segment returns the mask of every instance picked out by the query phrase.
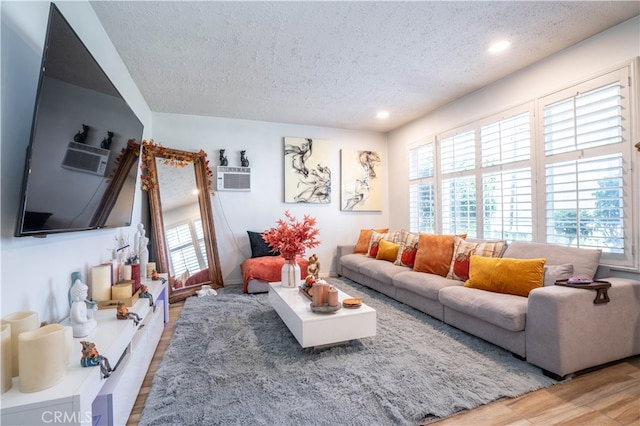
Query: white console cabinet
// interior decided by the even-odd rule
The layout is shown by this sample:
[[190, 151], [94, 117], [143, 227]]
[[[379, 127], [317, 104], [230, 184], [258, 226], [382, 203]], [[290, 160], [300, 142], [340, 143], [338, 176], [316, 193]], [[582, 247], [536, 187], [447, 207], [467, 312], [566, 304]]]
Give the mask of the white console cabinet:
[[[147, 285], [155, 303], [155, 310], [149, 306], [149, 299], [140, 299], [128, 311], [136, 313], [143, 318], [137, 326], [130, 320], [117, 320], [115, 308], [98, 310], [95, 315], [99, 325], [85, 338], [74, 338], [74, 347], [78, 351], [63, 380], [51, 388], [36, 393], [20, 393], [18, 378], [14, 378], [13, 387], [1, 396], [1, 425], [124, 425], [127, 421], [168, 318], [167, 283], [142, 279], [143, 284]], [[106, 356], [114, 370], [108, 378], [103, 378], [99, 367], [80, 367], [82, 340], [94, 342], [100, 354]]]

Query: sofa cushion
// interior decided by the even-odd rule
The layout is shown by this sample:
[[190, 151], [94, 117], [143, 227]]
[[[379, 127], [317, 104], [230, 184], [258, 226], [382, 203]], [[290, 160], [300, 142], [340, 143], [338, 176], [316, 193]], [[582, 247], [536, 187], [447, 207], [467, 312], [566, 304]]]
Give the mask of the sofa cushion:
[[376, 259], [383, 260], [391, 262], [395, 262], [397, 257], [400, 245], [396, 243], [390, 242], [383, 239], [379, 241], [379, 247], [377, 255], [376, 254]]
[[439, 293], [440, 289], [449, 286], [463, 286], [462, 282], [445, 278], [437, 275], [411, 271], [407, 271], [396, 274], [393, 278], [392, 282], [395, 287], [402, 288], [422, 296], [438, 301]]
[[475, 255], [489, 257], [500, 257], [506, 246], [506, 241], [488, 241], [478, 242], [468, 241], [455, 235], [454, 240], [454, 250], [447, 278], [465, 281], [469, 278], [469, 264], [471, 255]]
[[361, 265], [359, 272], [364, 275], [385, 283], [391, 286], [393, 275], [410, 270], [407, 267], [399, 266], [387, 261], [374, 260], [372, 261]]
[[452, 309], [513, 332], [523, 331], [525, 328], [528, 303], [528, 298], [509, 294], [496, 293], [478, 289], [469, 288], [461, 286], [448, 286], [441, 289], [439, 293], [439, 302]]
[[572, 247], [566, 247], [549, 244], [518, 241], [513, 241], [508, 247], [502, 257], [529, 259], [547, 257], [547, 265], [573, 264], [573, 275], [593, 279], [600, 260], [601, 250], [589, 249], [583, 249]]
[[383, 228], [379, 229], [361, 229], [358, 240], [354, 248], [354, 253], [359, 253], [366, 254], [368, 253], [369, 245], [371, 238], [372, 232], [375, 231], [380, 233], [384, 233], [388, 231], [388, 228]]
[[269, 244], [262, 239], [262, 234], [258, 232], [247, 231], [250, 243], [251, 253], [251, 258], [255, 258], [267, 256], [280, 256], [280, 252], [277, 250], [273, 251]]
[[448, 274], [449, 268], [453, 254], [453, 249], [454, 235], [444, 235], [419, 233], [418, 248], [413, 269], [418, 272], [432, 273], [444, 277]]
[[469, 279], [464, 283], [465, 287], [481, 289], [494, 292], [511, 294], [526, 297], [532, 289], [543, 286], [545, 258], [534, 259], [490, 258], [472, 255], [470, 260]]
[[410, 232], [402, 229], [400, 237], [400, 246], [397, 257], [395, 261], [396, 264], [413, 268], [418, 247], [419, 235]]
[[375, 260], [363, 254], [354, 253], [352, 254], [347, 254], [340, 257], [339, 261], [343, 267], [346, 267], [352, 270], [360, 272], [360, 265], [371, 262], [375, 262]]

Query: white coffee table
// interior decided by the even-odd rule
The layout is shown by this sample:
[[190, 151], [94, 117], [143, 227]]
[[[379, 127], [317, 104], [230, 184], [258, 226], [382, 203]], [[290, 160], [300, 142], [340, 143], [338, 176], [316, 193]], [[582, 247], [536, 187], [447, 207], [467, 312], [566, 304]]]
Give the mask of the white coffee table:
[[[279, 282], [270, 283], [268, 298], [270, 303], [294, 336], [303, 348], [324, 346], [372, 336], [376, 336], [376, 310], [363, 303], [361, 307], [356, 309], [342, 308], [333, 313], [315, 313], [311, 311], [310, 300], [300, 293], [299, 288], [283, 288]], [[350, 296], [338, 289], [340, 303]]]

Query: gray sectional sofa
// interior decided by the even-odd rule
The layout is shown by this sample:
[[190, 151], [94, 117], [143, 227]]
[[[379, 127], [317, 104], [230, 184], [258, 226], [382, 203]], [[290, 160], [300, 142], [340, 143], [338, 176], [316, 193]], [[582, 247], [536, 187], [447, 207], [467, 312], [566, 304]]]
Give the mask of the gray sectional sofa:
[[[608, 269], [599, 265], [600, 252], [596, 251], [536, 243], [512, 242], [501, 257], [523, 259], [546, 258], [545, 273], [545, 286], [532, 290], [528, 297], [518, 296], [465, 287], [463, 282], [413, 270], [407, 267], [352, 252], [355, 246], [338, 246], [337, 274], [378, 291], [460, 329], [500, 346], [542, 369], [547, 375], [559, 379], [573, 373], [613, 361], [640, 354], [640, 281], [630, 279], [607, 277]], [[594, 304], [596, 291], [554, 285], [556, 279], [569, 278], [562, 275], [563, 266], [572, 265], [571, 275], [603, 279], [611, 283], [608, 293], [610, 303]]]

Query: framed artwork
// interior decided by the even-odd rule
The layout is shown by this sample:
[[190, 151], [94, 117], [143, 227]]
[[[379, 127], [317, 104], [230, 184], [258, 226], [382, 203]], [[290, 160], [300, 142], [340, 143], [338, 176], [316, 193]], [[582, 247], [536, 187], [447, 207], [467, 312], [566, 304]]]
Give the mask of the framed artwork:
[[328, 140], [307, 138], [284, 137], [284, 183], [285, 203], [320, 203], [325, 204], [331, 202], [331, 171], [329, 167], [330, 157], [330, 145]]
[[343, 149], [341, 152], [341, 210], [346, 211], [382, 211], [382, 179], [381, 175], [382, 169], [381, 164], [382, 162], [380, 153], [372, 151], [350, 150]]

